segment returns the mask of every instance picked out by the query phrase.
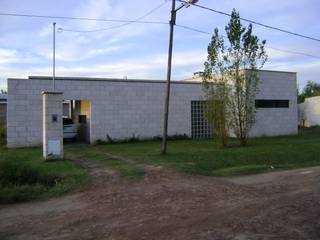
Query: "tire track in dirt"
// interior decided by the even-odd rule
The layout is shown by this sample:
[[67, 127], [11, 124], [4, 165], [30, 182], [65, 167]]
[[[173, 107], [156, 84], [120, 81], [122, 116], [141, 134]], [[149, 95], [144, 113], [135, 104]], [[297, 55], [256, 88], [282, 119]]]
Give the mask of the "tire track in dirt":
[[[191, 175], [163, 168], [152, 167], [146, 170], [144, 177], [137, 179], [122, 178], [115, 172], [78, 156], [66, 154], [68, 158], [87, 169], [94, 181], [82, 192], [42, 202], [35, 202], [5, 206], [0, 206], [0, 239], [21, 239], [25, 240], [44, 239], [112, 239], [116, 240], [131, 239], [175, 239], [179, 240], [208, 239], [235, 239], [239, 240], [248, 239], [320, 239], [320, 168], [276, 173], [276, 177], [267, 175], [263, 176], [257, 175], [244, 178], [221, 178]], [[125, 161], [129, 164], [138, 164], [134, 161], [112, 155], [106, 155], [106, 157]], [[301, 173], [311, 171], [307, 174]]]

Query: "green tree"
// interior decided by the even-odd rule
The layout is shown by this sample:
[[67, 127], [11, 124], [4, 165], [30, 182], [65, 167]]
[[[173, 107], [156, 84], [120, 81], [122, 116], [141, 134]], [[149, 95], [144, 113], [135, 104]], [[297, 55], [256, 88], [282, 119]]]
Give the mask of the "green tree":
[[[213, 120], [208, 123], [225, 124], [222, 126], [213, 126], [214, 130], [223, 129], [227, 129], [226, 133], [231, 132], [239, 139], [242, 146], [247, 145], [248, 134], [255, 121], [255, 110], [254, 101], [258, 88], [259, 78], [258, 69], [262, 68], [267, 59], [265, 48], [266, 40], [260, 41], [258, 37], [253, 34], [251, 24], [246, 28], [241, 23], [239, 13], [234, 9], [232, 12], [230, 21], [225, 28], [227, 35], [227, 44], [219, 33], [218, 29], [215, 29], [210, 43], [208, 47], [208, 55], [207, 60], [204, 65], [205, 66], [204, 75], [204, 85], [205, 95], [208, 102], [217, 101], [221, 101], [221, 104], [208, 104], [208, 112], [215, 113], [221, 111], [223, 115], [218, 114], [214, 116], [209, 114]], [[214, 133], [221, 142], [226, 136], [219, 136], [220, 132]], [[219, 108], [223, 108], [222, 112]], [[220, 118], [224, 119], [223, 122]]]
[[223, 37], [219, 35], [218, 29], [215, 29], [210, 43], [208, 47], [208, 54], [207, 61], [203, 64], [205, 65], [203, 85], [207, 104], [206, 112], [206, 116], [210, 126], [214, 134], [218, 141], [219, 146], [223, 147], [227, 146], [228, 130], [229, 124], [231, 123], [227, 121], [230, 119], [228, 110], [227, 106], [230, 104], [229, 93], [230, 89], [226, 79], [227, 75], [228, 60], [226, 56], [226, 51], [224, 43]]
[[308, 81], [306, 85], [303, 89], [301, 93], [298, 92], [298, 103], [300, 103], [304, 102], [305, 98], [316, 96], [320, 96], [320, 84], [313, 81]]

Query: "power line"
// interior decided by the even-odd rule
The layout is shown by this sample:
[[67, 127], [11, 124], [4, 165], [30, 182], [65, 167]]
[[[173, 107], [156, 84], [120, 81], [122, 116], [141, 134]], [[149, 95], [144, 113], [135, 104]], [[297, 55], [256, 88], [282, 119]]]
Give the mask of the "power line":
[[168, 1], [167, 0], [165, 1], [159, 5], [153, 8], [149, 11], [143, 15], [129, 22], [121, 23], [123, 24], [116, 25], [106, 28], [102, 28], [91, 30], [78, 30], [66, 29], [60, 28], [61, 30], [71, 32], [96, 32], [109, 30], [118, 28], [123, 27], [129, 25], [133, 23], [141, 23], [138, 21], [150, 15], [165, 5]]
[[[134, 20], [112, 19], [93, 18], [79, 17], [58, 16], [44, 15], [25, 14], [7, 13], [1, 13], [0, 11], [0, 16], [20, 17], [33, 18], [57, 19], [71, 20], [90, 21], [114, 22], [131, 24], [133, 23], [144, 24], [154, 24], [165, 25], [169, 24], [167, 22], [155, 21], [148, 21]], [[306, 53], [289, 50], [282, 49], [270, 47], [266, 48], [272, 49], [278, 51], [290, 53], [300, 55], [311, 57], [319, 59], [320, 57]], [[176, 24], [176, 26], [182, 28], [196, 32], [204, 34], [212, 35], [211, 33], [194, 28], [188, 26]], [[109, 28], [109, 29], [117, 27], [118, 28], [121, 26], [119, 25], [115, 26], [113, 26]], [[63, 31], [75, 31], [76, 33], [76, 30], [67, 30], [67, 29]], [[106, 29], [103, 30], [107, 30], [107, 27]], [[140, 17], [141, 18], [145, 16]]]
[[[307, 39], [315, 41], [320, 42], [320, 39], [308, 36], [298, 33], [287, 30], [269, 25], [265, 24], [252, 20], [245, 18], [240, 17], [241, 20], [257, 25], [267, 28], [283, 32], [289, 34], [293, 35]], [[231, 17], [231, 14], [230, 14], [217, 10], [204, 6], [200, 5], [195, 3], [191, 5], [210, 11], [223, 15]], [[181, 0], [176, 0], [183, 3], [185, 3], [185, 1]]]
[[72, 20], [89, 21], [111, 22], [126, 23], [133, 23], [152, 24], [158, 24], [163, 25], [168, 24], [167, 22], [157, 21], [136, 21], [132, 20], [116, 19], [110, 19], [96, 18], [76, 17], [61, 16], [43, 15], [26, 14], [6, 13], [1, 13], [0, 11], [0, 16], [18, 17], [35, 18], [54, 19]]
[[308, 57], [317, 58], [315, 59], [320, 59], [320, 57], [318, 56], [317, 56], [310, 54], [302, 52], [294, 51], [290, 50], [286, 50], [272, 47], [267, 47], [267, 48], [278, 51], [290, 53], [299, 55], [303, 55]]
[[177, 24], [176, 25], [176, 26], [182, 28], [192, 31], [200, 33], [206, 34], [211, 36], [212, 34], [208, 32], [201, 30], [191, 27], [183, 25]]
[[[271, 49], [277, 51], [289, 53], [299, 55], [301, 55], [318, 59], [320, 59], [320, 56], [318, 56], [302, 52], [295, 51], [291, 50], [283, 49], [272, 47], [266, 47], [267, 49]], [[183, 25], [177, 24], [176, 25], [176, 26], [181, 28], [196, 32], [204, 34], [209, 35], [211, 36], [212, 34], [208, 32], [191, 27]], [[222, 35], [222, 37], [227, 38], [227, 37]]]

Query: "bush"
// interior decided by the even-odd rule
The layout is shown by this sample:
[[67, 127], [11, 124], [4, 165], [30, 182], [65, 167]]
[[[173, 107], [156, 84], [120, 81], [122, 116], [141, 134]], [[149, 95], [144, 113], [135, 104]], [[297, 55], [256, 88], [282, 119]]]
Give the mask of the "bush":
[[42, 152], [40, 148], [31, 148], [9, 149], [2, 148], [4, 149], [0, 149], [0, 203], [12, 203], [36, 199], [41, 200], [62, 195], [67, 192], [79, 190], [83, 188], [90, 180], [88, 175], [84, 169], [72, 162], [67, 160], [59, 161], [44, 161], [42, 157]]
[[39, 193], [47, 191], [47, 187], [44, 187], [46, 186], [39, 184], [35, 184], [37, 185], [21, 185], [5, 186], [1, 187], [0, 192], [0, 204], [4, 204], [20, 202], [36, 199], [39, 197]]
[[[106, 141], [99, 139], [97, 140], [95, 144], [97, 145], [112, 144], [132, 143], [141, 142], [157, 141], [161, 141], [162, 140], [162, 136], [156, 136], [149, 138], [138, 138], [140, 137], [133, 134], [132, 137], [128, 138], [120, 139], [115, 139], [111, 138], [107, 133], [106, 137]], [[171, 135], [167, 136], [167, 140], [184, 140], [191, 139], [190, 137], [185, 134], [174, 134], [176, 135]]]
[[6, 159], [0, 163], [0, 186], [4, 186], [35, 185], [39, 184], [47, 187], [51, 187], [55, 185], [62, 180], [60, 176], [47, 175], [43, 174], [35, 168], [25, 164], [21, 162], [18, 162], [13, 159]]

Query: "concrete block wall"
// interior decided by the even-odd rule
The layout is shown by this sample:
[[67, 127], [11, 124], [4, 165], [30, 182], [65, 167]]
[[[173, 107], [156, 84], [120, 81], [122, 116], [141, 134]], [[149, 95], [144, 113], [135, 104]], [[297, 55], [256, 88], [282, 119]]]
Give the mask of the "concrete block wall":
[[256, 112], [256, 122], [250, 132], [250, 136], [272, 136], [283, 135], [298, 134], [298, 123], [297, 100], [297, 92], [296, 73], [288, 72], [264, 71], [259, 71], [260, 78], [259, 91], [255, 99], [276, 100], [289, 100], [289, 108], [259, 108]]
[[[145, 138], [162, 135], [165, 81], [104, 79], [86, 78], [56, 78], [56, 91], [62, 91], [64, 100], [89, 100], [91, 104], [90, 135], [92, 143], [100, 139], [106, 140], [108, 134], [111, 138], [118, 139], [128, 138], [134, 135], [141, 138]], [[51, 91], [51, 78], [45, 77], [31, 77], [27, 79], [8, 79], [8, 133], [7, 137], [8, 147], [19, 147], [36, 146], [42, 144], [42, 102], [41, 91]], [[290, 108], [266, 109], [257, 109], [257, 121], [250, 133], [251, 136], [296, 134], [298, 121], [296, 89], [296, 73], [260, 71], [261, 81], [260, 90], [256, 99], [273, 99], [278, 100], [282, 99], [289, 100]], [[200, 82], [182, 81], [184, 82], [172, 82], [168, 134], [186, 134], [191, 136], [191, 100], [203, 100], [202, 86]]]
[[[43, 134], [43, 156], [46, 160], [50, 159], [54, 159], [63, 158], [63, 125], [62, 121], [63, 111], [62, 103], [63, 99], [62, 96], [62, 92], [42, 92], [43, 102], [43, 124], [42, 128], [44, 129]], [[56, 146], [52, 146], [53, 143]]]
[[[136, 137], [145, 138], [162, 135], [162, 131], [164, 100], [165, 85], [164, 81], [143, 81], [104, 79], [84, 79], [56, 78], [56, 91], [63, 91], [63, 99], [68, 100], [72, 99], [79, 100], [84, 99], [90, 101], [91, 105], [90, 134], [92, 143], [98, 140], [106, 140], [108, 134], [111, 138], [118, 139], [127, 138], [135, 135]], [[52, 85], [50, 78], [40, 77], [34, 77], [27, 79], [8, 79], [8, 86], [9, 95], [8, 100], [8, 132], [7, 139], [8, 147], [24, 147], [42, 145], [42, 102], [41, 91], [50, 91]], [[191, 100], [200, 100], [202, 97], [202, 87], [200, 83], [194, 83], [190, 82], [186, 83], [173, 82], [171, 86], [171, 97], [168, 135], [183, 134], [191, 135]]]

